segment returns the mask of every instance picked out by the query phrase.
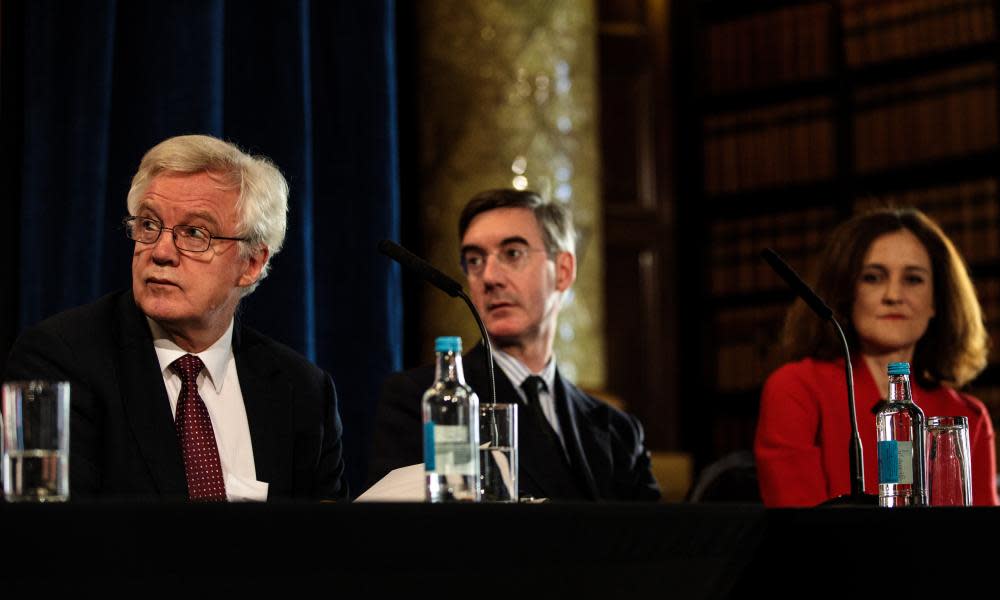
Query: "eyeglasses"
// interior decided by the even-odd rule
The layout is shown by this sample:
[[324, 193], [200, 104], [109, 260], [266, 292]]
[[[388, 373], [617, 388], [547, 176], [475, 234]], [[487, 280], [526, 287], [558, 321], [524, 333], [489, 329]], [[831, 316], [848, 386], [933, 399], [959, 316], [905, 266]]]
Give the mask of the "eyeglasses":
[[526, 265], [532, 252], [545, 252], [544, 249], [533, 248], [519, 244], [505, 246], [494, 252], [486, 253], [479, 250], [469, 249], [462, 252], [461, 259], [461, 265], [464, 272], [468, 275], [480, 276], [485, 270], [487, 259], [492, 256], [497, 260], [499, 265], [510, 271], [518, 271]]
[[208, 230], [202, 227], [190, 225], [178, 225], [174, 227], [166, 227], [160, 222], [152, 218], [129, 216], [123, 222], [127, 238], [145, 244], [154, 244], [164, 230], [172, 232], [173, 242], [178, 249], [193, 252], [204, 252], [210, 248], [212, 240], [247, 241], [247, 238], [225, 237], [211, 234]]

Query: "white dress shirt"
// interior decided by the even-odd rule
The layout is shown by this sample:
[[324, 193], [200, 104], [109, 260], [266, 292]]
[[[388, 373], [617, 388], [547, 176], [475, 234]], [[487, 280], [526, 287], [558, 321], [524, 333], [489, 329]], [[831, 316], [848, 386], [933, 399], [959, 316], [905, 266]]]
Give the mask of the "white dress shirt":
[[494, 360], [510, 381], [523, 401], [527, 401], [525, 393], [521, 386], [528, 377], [534, 375], [541, 377], [545, 384], [545, 390], [539, 390], [539, 399], [543, 413], [562, 443], [565, 451], [565, 446], [555, 406], [554, 391], [556, 363], [553, 355], [540, 373], [534, 373], [518, 359], [498, 349], [493, 349]]
[[[194, 355], [200, 358], [206, 367], [197, 377], [198, 392], [205, 404], [210, 417], [219, 453], [228, 501], [265, 501], [267, 497], [268, 483], [257, 481], [250, 430], [237, 373], [232, 347], [233, 320], [225, 333], [207, 349]], [[152, 332], [154, 346], [161, 369], [172, 414], [176, 415], [177, 404], [183, 380], [168, 367], [176, 360], [188, 353], [173, 342], [156, 322], [146, 317]]]

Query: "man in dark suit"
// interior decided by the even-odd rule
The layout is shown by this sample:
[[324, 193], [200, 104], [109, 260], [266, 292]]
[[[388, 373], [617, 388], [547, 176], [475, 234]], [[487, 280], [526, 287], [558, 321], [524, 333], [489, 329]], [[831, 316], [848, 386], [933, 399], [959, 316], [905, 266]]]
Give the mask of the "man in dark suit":
[[134, 242], [131, 289], [55, 316], [24, 332], [12, 349], [4, 378], [66, 380], [71, 382], [70, 484], [72, 497], [117, 497], [206, 500], [339, 499], [347, 497], [339, 416], [332, 378], [300, 355], [240, 323], [234, 316], [241, 298], [252, 291], [267, 273], [269, 260], [279, 251], [285, 235], [288, 187], [283, 175], [266, 158], [249, 156], [231, 144], [206, 136], [181, 136], [161, 142], [145, 155], [129, 189], [126, 233]]
[[[584, 393], [559, 374], [552, 351], [560, 305], [576, 276], [574, 229], [570, 213], [560, 205], [545, 202], [532, 191], [494, 190], [478, 194], [466, 205], [459, 219], [461, 259], [474, 304], [482, 315], [494, 346], [497, 402], [519, 404], [519, 486], [521, 495], [561, 500], [657, 500], [661, 493], [652, 475], [640, 423], [635, 418]], [[433, 382], [434, 368], [430, 366], [392, 375], [384, 385], [378, 410], [370, 478], [376, 480], [395, 468], [421, 462], [421, 396]], [[463, 360], [467, 383], [487, 402], [489, 386], [485, 350], [478, 344]]]

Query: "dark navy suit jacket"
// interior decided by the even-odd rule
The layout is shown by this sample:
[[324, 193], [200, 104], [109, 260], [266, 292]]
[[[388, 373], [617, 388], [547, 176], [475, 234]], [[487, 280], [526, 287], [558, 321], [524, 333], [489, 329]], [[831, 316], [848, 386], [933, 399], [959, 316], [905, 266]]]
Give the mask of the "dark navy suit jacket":
[[[63, 312], [24, 332], [13, 346], [6, 368], [5, 379], [67, 380], [71, 382], [70, 471], [71, 498], [110, 497], [186, 499], [187, 484], [172, 415], [148, 324], [129, 290], [105, 296], [95, 303]], [[234, 326], [233, 351], [250, 429], [257, 480], [268, 483], [268, 499], [342, 499], [348, 497], [342, 455], [342, 429], [334, 386], [329, 375], [290, 349], [237, 322]]]

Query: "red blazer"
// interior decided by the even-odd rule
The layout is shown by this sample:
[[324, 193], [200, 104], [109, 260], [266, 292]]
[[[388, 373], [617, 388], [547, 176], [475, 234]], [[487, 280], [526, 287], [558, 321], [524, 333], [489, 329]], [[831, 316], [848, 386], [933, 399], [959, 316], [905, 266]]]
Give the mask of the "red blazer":
[[[843, 360], [827, 361], [806, 359], [782, 366], [769, 377], [764, 386], [754, 448], [762, 498], [766, 506], [813, 506], [831, 498], [850, 493], [849, 455], [850, 427]], [[932, 389], [922, 388], [914, 382], [912, 386], [913, 400], [927, 416], [964, 416], [968, 418], [970, 439], [973, 501], [974, 505], [998, 505], [995, 482], [996, 464], [993, 427], [985, 406], [978, 399], [943, 386]], [[866, 493], [878, 495], [878, 479], [876, 429], [874, 409], [886, 392], [879, 392], [867, 366], [860, 360], [854, 360], [853, 365], [857, 419], [863, 450]]]

